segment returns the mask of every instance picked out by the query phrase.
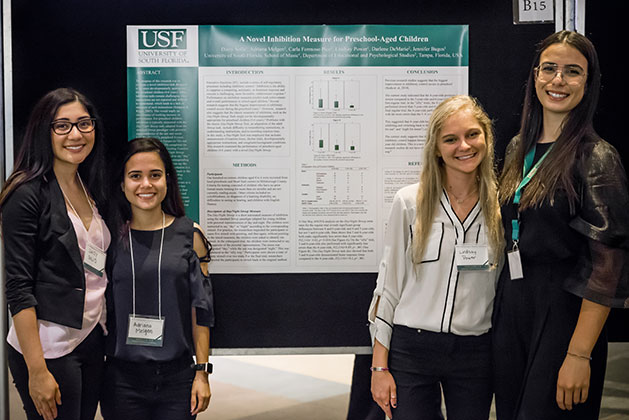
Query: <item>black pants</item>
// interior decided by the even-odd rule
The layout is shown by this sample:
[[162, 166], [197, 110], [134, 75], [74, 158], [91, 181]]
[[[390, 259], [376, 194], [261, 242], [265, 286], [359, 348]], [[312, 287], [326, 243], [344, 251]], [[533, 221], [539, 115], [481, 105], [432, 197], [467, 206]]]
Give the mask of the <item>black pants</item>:
[[136, 420], [189, 420], [195, 418], [190, 413], [191, 388], [195, 373], [190, 367], [192, 359], [189, 355], [172, 361], [163, 363], [153, 362], [138, 363], [108, 358], [106, 366], [105, 380], [101, 405], [101, 412], [105, 420], [131, 419]]
[[490, 333], [479, 336], [463, 336], [425, 331], [419, 332], [415, 329], [394, 325], [389, 354], [389, 367], [397, 388], [397, 408], [393, 409], [393, 419], [398, 420], [442, 420], [441, 405], [441, 390], [443, 392], [448, 420], [488, 420], [492, 397], [491, 352], [491, 344]]
[[[58, 416], [56, 420], [93, 420], [96, 412], [101, 385], [104, 363], [104, 342], [102, 329], [98, 324], [84, 341], [68, 355], [55, 359], [46, 359], [46, 365], [58, 384], [60, 389], [62, 404], [58, 406]], [[8, 362], [14, 382], [22, 401], [28, 420], [34, 420], [43, 419], [37, 412], [29, 393], [28, 384], [29, 380], [27, 366], [22, 355], [10, 346], [8, 346]]]

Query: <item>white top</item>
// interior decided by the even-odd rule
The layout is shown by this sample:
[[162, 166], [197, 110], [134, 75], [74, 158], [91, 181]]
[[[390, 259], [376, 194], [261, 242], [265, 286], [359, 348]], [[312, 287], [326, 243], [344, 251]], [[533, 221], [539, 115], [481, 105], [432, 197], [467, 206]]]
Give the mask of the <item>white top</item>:
[[[97, 324], [101, 325], [105, 331], [106, 312], [105, 305], [105, 292], [107, 284], [107, 277], [105, 271], [100, 277], [85, 268], [86, 292], [82, 328], [76, 329], [48, 321], [38, 320], [39, 335], [45, 359], [52, 359], [61, 357], [70, 353], [87, 337]], [[71, 211], [67, 212], [76, 233], [81, 257], [84, 258], [87, 241], [106, 251], [111, 241], [110, 233], [96, 208], [94, 206], [92, 220], [88, 230], [86, 230], [80, 218]], [[7, 337], [7, 341], [13, 348], [22, 353], [15, 330], [12, 324]], [[60, 265], [68, 262], [59, 261]]]
[[[389, 349], [393, 325], [397, 324], [417, 329], [461, 335], [480, 335], [490, 330], [492, 309], [499, 269], [495, 267], [485, 271], [458, 271], [455, 262], [455, 245], [464, 244], [488, 245], [485, 220], [478, 202], [464, 221], [460, 221], [451, 206], [447, 193], [443, 192], [427, 242], [423, 261], [416, 265], [412, 262], [412, 240], [416, 211], [416, 200], [419, 183], [399, 189], [394, 198], [386, 231], [383, 255], [380, 263], [376, 287], [368, 314], [371, 336]], [[495, 250], [489, 248], [488, 252], [490, 264], [498, 265]]]

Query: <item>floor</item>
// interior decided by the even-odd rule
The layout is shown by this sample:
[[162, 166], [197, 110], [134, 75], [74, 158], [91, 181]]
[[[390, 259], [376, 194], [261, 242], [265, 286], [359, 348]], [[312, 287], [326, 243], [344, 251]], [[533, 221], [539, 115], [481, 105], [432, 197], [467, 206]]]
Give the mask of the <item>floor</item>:
[[[286, 355], [280, 356], [213, 356], [215, 372], [212, 376], [212, 401], [207, 411], [198, 416], [198, 420], [342, 420], [346, 419], [354, 355]], [[629, 343], [611, 343], [610, 348], [601, 420], [629, 420]], [[12, 387], [10, 394], [11, 420], [25, 420], [17, 394]]]

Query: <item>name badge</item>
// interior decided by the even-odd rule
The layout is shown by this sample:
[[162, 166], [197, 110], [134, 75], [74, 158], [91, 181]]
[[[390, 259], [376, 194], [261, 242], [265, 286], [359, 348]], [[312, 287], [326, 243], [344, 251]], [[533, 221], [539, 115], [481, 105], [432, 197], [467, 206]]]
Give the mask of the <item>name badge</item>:
[[462, 244], [460, 245], [456, 245], [455, 252], [455, 261], [458, 271], [478, 271], [489, 270], [490, 268], [488, 253], [488, 248], [486, 245], [468, 244]]
[[516, 248], [511, 251], [507, 252], [508, 262], [511, 280], [517, 280], [523, 278], [523, 270], [520, 255], [519, 249]]
[[88, 242], [85, 251], [83, 264], [86, 269], [91, 272], [101, 277], [102, 277], [105, 267], [106, 256], [106, 252], [102, 250], [97, 246], [90, 242]]
[[129, 326], [126, 344], [131, 345], [136, 345], [156, 347], [163, 347], [163, 340], [164, 318], [151, 317], [147, 316], [134, 316], [130, 314], [129, 317]]

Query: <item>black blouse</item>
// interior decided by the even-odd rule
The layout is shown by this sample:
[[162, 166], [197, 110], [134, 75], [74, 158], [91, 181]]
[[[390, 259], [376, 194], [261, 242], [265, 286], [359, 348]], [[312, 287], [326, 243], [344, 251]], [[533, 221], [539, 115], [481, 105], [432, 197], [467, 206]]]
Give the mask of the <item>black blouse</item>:
[[[171, 225], [165, 228], [161, 267], [161, 291], [162, 299], [161, 310], [164, 323], [163, 347], [155, 347], [126, 344], [129, 316], [133, 311], [131, 259], [127, 236], [118, 242], [108, 256], [109, 278], [110, 284], [108, 292], [108, 354], [120, 359], [137, 362], [154, 361], [162, 362], [173, 360], [186, 354], [194, 355], [194, 347], [192, 337], [192, 307], [196, 308], [197, 324], [210, 327], [214, 322], [212, 290], [210, 280], [201, 273], [199, 260], [193, 248], [194, 229], [192, 220], [186, 217], [175, 218]], [[136, 316], [158, 316], [158, 263], [161, 238], [161, 229], [154, 231], [131, 230], [136, 283]]]
[[[523, 264], [552, 263], [566, 263], [572, 265], [571, 273], [564, 281], [564, 289], [580, 297], [611, 307], [629, 307], [629, 194], [625, 172], [617, 152], [610, 144], [600, 138], [584, 143], [575, 168], [575, 181], [579, 195], [576, 211], [572, 213], [565, 192], [559, 190], [555, 192], [553, 203], [545, 202], [539, 206], [526, 209], [521, 214], [519, 246]], [[511, 202], [502, 207], [502, 215], [508, 251], [512, 248], [511, 233], [511, 220], [517, 216], [517, 207]], [[545, 151], [545, 144], [537, 144], [535, 162]], [[518, 140], [517, 136], [511, 143], [507, 151], [507, 159], [515, 149]]]

